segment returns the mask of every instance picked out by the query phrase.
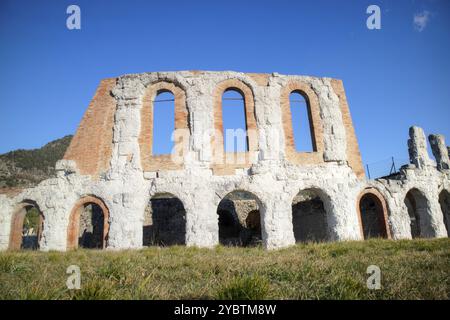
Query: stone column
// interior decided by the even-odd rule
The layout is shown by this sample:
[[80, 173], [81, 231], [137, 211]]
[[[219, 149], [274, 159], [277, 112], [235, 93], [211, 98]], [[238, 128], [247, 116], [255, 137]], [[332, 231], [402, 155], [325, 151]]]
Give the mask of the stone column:
[[426, 166], [431, 165], [431, 161], [428, 154], [426, 138], [424, 132], [422, 128], [416, 126], [412, 126], [409, 130], [409, 134], [410, 138], [408, 141], [408, 149], [410, 161], [413, 164], [418, 168], [421, 169]]
[[109, 208], [110, 220], [107, 248], [110, 249], [138, 249], [142, 247], [143, 237], [143, 218], [147, 197], [146, 193], [140, 190], [134, 189], [127, 190], [126, 184], [122, 193], [116, 193], [113, 197], [113, 201]]
[[204, 247], [208, 248], [213, 247], [219, 243], [219, 238], [218, 233], [219, 233], [217, 209], [214, 204], [213, 193], [208, 189], [202, 188], [198, 186], [192, 186], [192, 193], [196, 195], [186, 199], [185, 209], [186, 211], [186, 245], [189, 246]]
[[352, 191], [348, 184], [343, 182], [341, 183], [335, 183], [335, 185], [327, 191], [329, 194], [329, 199], [326, 195], [322, 195], [321, 198], [324, 203], [325, 208], [327, 212], [327, 221], [329, 232], [329, 240], [334, 241], [364, 240], [361, 232], [357, 209], [355, 200], [352, 196]]
[[443, 135], [437, 134], [432, 134], [428, 136], [432, 151], [437, 163], [437, 168], [438, 170], [442, 170], [449, 169], [450, 165], [449, 157], [447, 147], [445, 143], [445, 139]]
[[11, 228], [11, 221], [13, 213], [13, 207], [8, 198], [4, 195], [0, 195], [0, 251], [8, 249], [9, 245], [10, 236]]
[[261, 219], [263, 223], [262, 228], [262, 236], [264, 247], [267, 249], [276, 249], [286, 247], [295, 244], [295, 240], [292, 222], [292, 205], [289, 199], [281, 193], [275, 193], [272, 198], [262, 199], [264, 203], [260, 209]]

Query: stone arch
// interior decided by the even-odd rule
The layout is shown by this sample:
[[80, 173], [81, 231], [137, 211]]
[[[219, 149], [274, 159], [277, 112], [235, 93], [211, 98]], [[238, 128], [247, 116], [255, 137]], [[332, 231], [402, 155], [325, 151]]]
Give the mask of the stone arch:
[[410, 219], [411, 237], [415, 238], [427, 236], [426, 235], [427, 224], [429, 220], [428, 214], [429, 206], [429, 202], [427, 198], [423, 192], [416, 188], [411, 188], [406, 194], [404, 199], [404, 203], [407, 209], [408, 214]]
[[450, 193], [448, 190], [444, 189], [440, 192], [439, 197], [439, 201], [441, 209], [443, 215], [443, 219], [447, 232], [447, 234], [450, 238]]
[[[228, 79], [218, 84], [215, 89], [213, 94], [214, 104], [214, 127], [215, 133], [212, 141], [213, 153], [213, 161], [214, 165], [213, 169], [217, 170], [227, 168], [231, 170], [238, 168], [242, 168], [249, 167], [254, 159], [250, 154], [257, 152], [258, 148], [258, 138], [257, 123], [255, 113], [255, 101], [253, 91], [249, 85], [238, 79]], [[239, 92], [244, 99], [245, 117], [247, 140], [247, 152], [243, 153], [237, 153], [232, 157], [224, 152], [224, 146], [222, 110], [222, 95], [229, 90], [233, 90]]]
[[143, 246], [149, 246], [156, 245], [160, 246], [181, 245], [186, 245], [186, 210], [184, 204], [181, 199], [172, 193], [164, 192], [159, 192], [150, 197], [149, 202], [145, 209], [143, 227]]
[[[81, 241], [83, 247], [103, 249], [107, 246], [107, 241], [109, 229], [109, 210], [104, 201], [101, 199], [93, 195], [88, 195], [79, 199], [75, 204], [70, 214], [67, 232], [67, 249], [75, 249], [79, 247]], [[89, 205], [91, 208], [90, 222], [88, 221], [89, 215], [87, 217], [83, 214]], [[82, 232], [81, 224], [85, 222], [89, 225], [89, 229], [92, 225], [92, 232], [88, 231], [86, 227]], [[88, 233], [92, 233], [89, 235], [91, 239], [87, 239]], [[87, 240], [90, 244], [85, 244]], [[80, 220], [86, 218], [82, 221]]]
[[[323, 154], [324, 150], [323, 135], [323, 124], [320, 115], [319, 100], [316, 94], [312, 89], [310, 85], [301, 81], [291, 81], [281, 89], [280, 101], [283, 124], [283, 128], [285, 136], [285, 151], [287, 160], [292, 163], [297, 164], [316, 164], [323, 163]], [[291, 93], [299, 93], [304, 97], [307, 104], [309, 117], [309, 123], [311, 132], [311, 136], [313, 148], [313, 152], [296, 152], [292, 122], [292, 116], [290, 108], [290, 97]]]
[[328, 222], [331, 208], [331, 201], [326, 192], [319, 188], [312, 187], [299, 190], [292, 200], [292, 223], [294, 234], [295, 242], [308, 242], [306, 241], [321, 242], [326, 241], [330, 239]]
[[251, 246], [260, 244], [262, 241], [262, 220], [260, 212], [262, 208], [260, 199], [254, 193], [240, 189], [236, 189], [223, 196], [217, 207], [219, 238], [219, 242], [224, 245], [231, 246]]
[[20, 202], [16, 207], [13, 214], [11, 224], [11, 229], [9, 245], [9, 250], [32, 249], [36, 250], [39, 249], [39, 243], [42, 236], [43, 228], [44, 216], [37, 203], [32, 200], [27, 199]]
[[[141, 117], [141, 129], [139, 137], [141, 164], [144, 171], [171, 170], [183, 168], [183, 161], [188, 151], [189, 147], [190, 132], [189, 125], [189, 115], [186, 103], [186, 94], [184, 89], [171, 82], [163, 81], [159, 81], [149, 85], [145, 90], [142, 100]], [[175, 102], [175, 132], [174, 153], [170, 154], [154, 155], [152, 151], [153, 139], [153, 106], [155, 98], [159, 93], [170, 92], [173, 94]]]
[[361, 192], [358, 197], [356, 203], [360, 228], [363, 239], [367, 239], [373, 237], [391, 238], [390, 231], [388, 225], [388, 208], [387, 203], [384, 197], [376, 188], [368, 187]]

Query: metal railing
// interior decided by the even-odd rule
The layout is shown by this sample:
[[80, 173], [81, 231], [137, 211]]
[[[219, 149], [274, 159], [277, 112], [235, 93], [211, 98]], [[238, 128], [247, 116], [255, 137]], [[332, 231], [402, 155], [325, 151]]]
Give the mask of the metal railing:
[[369, 179], [374, 179], [389, 176], [399, 172], [400, 167], [404, 165], [409, 163], [409, 159], [391, 157], [386, 159], [385, 159], [371, 163], [365, 165], [366, 175]]

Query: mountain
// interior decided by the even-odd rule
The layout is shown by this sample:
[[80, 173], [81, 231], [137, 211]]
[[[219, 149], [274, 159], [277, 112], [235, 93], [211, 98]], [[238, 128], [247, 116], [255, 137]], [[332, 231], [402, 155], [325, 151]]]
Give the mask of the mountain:
[[57, 160], [62, 159], [66, 150], [70, 143], [73, 136], [68, 135], [64, 137], [50, 142], [38, 149], [27, 150], [21, 149], [15, 150], [4, 154], [0, 154], [0, 188], [4, 187], [9, 188], [16, 188], [31, 187], [48, 178], [56, 176], [54, 168]]

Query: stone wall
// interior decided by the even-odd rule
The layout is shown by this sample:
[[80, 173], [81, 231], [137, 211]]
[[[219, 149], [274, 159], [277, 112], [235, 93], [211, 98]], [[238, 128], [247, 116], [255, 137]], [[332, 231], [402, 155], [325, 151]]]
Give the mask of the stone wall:
[[[330, 241], [361, 240], [363, 236], [359, 201], [361, 193], [372, 192], [383, 199], [387, 233], [395, 239], [411, 238], [410, 218], [404, 200], [410, 189], [416, 189], [426, 200], [425, 209], [420, 211], [422, 224], [421, 237], [441, 237], [447, 235], [439, 199], [442, 190], [450, 190], [443, 137], [432, 138], [439, 165], [430, 160], [424, 147], [427, 141], [418, 127], [411, 128], [409, 147], [412, 165], [403, 168], [396, 177], [374, 181], [365, 179], [358, 147], [342, 83], [336, 79], [276, 74], [248, 74], [232, 72], [182, 71], [178, 72], [159, 72], [127, 75], [102, 81], [63, 160], [56, 164], [57, 178], [45, 180], [35, 187], [10, 196], [0, 194], [0, 249], [7, 249], [15, 232], [12, 227], [18, 206], [30, 200], [38, 206], [44, 217], [44, 225], [40, 242], [40, 250], [64, 250], [73, 247], [73, 235], [80, 230], [74, 210], [82, 205], [94, 202], [106, 213], [103, 233], [107, 249], [141, 248], [151, 237], [148, 232], [158, 219], [169, 225], [173, 225], [171, 239], [156, 240], [156, 244], [184, 243], [189, 246], [211, 247], [219, 244], [219, 204], [233, 191], [244, 191], [253, 195], [256, 204], [237, 203], [237, 217], [242, 226], [256, 225], [255, 218], [247, 219], [256, 206], [260, 217], [260, 234], [264, 248], [273, 249], [289, 246], [296, 242], [295, 233], [306, 234], [312, 230], [294, 229], [293, 219], [298, 212], [295, 197], [303, 190], [313, 190], [321, 202], [320, 207], [315, 197], [298, 210], [311, 213], [310, 221], [314, 222], [315, 211], [320, 211], [323, 221], [311, 227], [326, 231], [319, 237]], [[218, 94], [229, 87], [244, 92], [248, 128], [252, 135], [249, 152], [239, 155], [224, 153], [220, 140], [220, 119]], [[151, 152], [152, 96], [161, 89], [175, 91], [176, 107], [176, 149], [172, 155], [154, 157]], [[301, 90], [314, 109], [312, 121], [316, 150], [310, 153], [297, 153], [289, 147], [291, 125], [283, 112], [286, 102], [282, 99], [290, 89]], [[169, 214], [155, 220], [154, 213], [160, 207], [167, 207]], [[167, 195], [178, 200], [177, 204], [168, 205], [158, 200]], [[219, 162], [226, 158], [243, 161]]]

